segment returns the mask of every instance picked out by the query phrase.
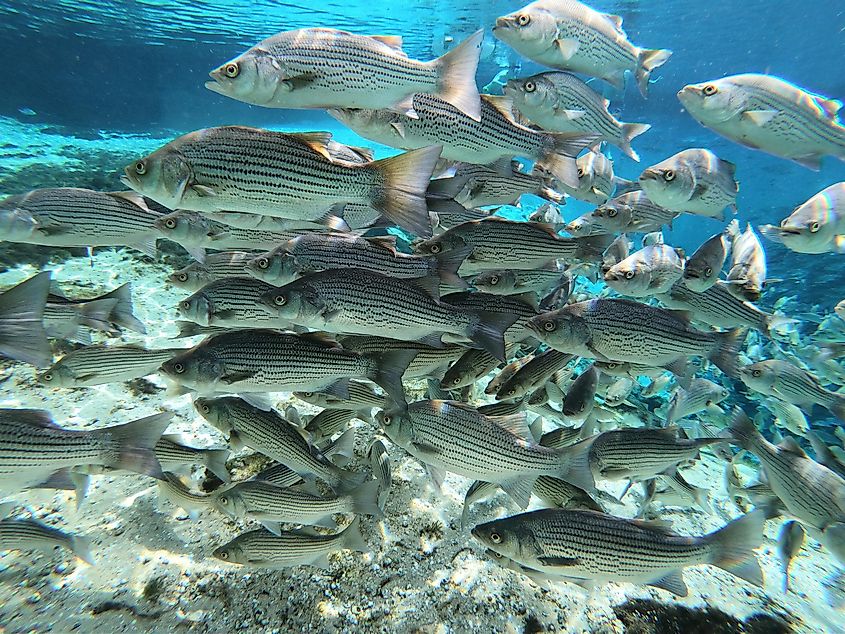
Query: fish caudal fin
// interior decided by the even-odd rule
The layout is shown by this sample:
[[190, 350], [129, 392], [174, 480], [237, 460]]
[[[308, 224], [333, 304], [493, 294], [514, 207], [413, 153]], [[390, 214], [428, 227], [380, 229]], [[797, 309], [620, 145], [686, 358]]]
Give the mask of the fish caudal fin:
[[483, 39], [483, 30], [479, 30], [461, 43], [456, 47], [433, 62], [438, 67], [438, 83], [436, 95], [476, 121], [481, 121], [481, 104], [475, 78]]
[[713, 363], [724, 373], [728, 376], [736, 378], [738, 376], [739, 354], [740, 348], [747, 334], [746, 330], [738, 328], [726, 332], [717, 334], [717, 344], [711, 352], [708, 358]]
[[95, 565], [95, 562], [91, 553], [91, 546], [90, 541], [87, 537], [74, 535], [70, 539], [68, 545], [69, 548], [76, 557], [90, 565]]
[[369, 515], [377, 517], [383, 516], [383, 512], [379, 505], [379, 496], [381, 488], [381, 483], [376, 480], [371, 480], [358, 487], [351, 495], [353, 499], [353, 513], [360, 515]]
[[538, 160], [544, 169], [550, 172], [559, 180], [567, 186], [577, 189], [579, 183], [576, 163], [575, 159], [580, 152], [595, 143], [601, 136], [594, 134], [570, 133], [548, 133], [552, 140], [551, 146]]
[[763, 574], [753, 550], [762, 544], [764, 525], [766, 519], [764, 510], [756, 510], [731, 522], [721, 529], [709, 535], [705, 538], [710, 542], [712, 550], [710, 563], [723, 569], [740, 578], [760, 587], [763, 587]]
[[114, 457], [113, 461], [106, 465], [118, 469], [128, 470], [159, 479], [163, 478], [161, 466], [154, 452], [154, 448], [173, 416], [173, 412], [163, 412], [121, 425], [103, 429], [102, 433], [108, 437], [113, 445], [110, 452]]
[[18, 360], [41, 368], [50, 366], [52, 359], [51, 349], [42, 323], [43, 313], [50, 287], [50, 272], [42, 272], [8, 290], [0, 296], [0, 355]]
[[414, 350], [397, 349], [386, 352], [380, 355], [373, 355], [376, 360], [376, 369], [370, 379], [385, 390], [390, 399], [394, 402], [404, 407], [407, 403], [402, 380], [404, 373], [417, 354]]
[[84, 325], [92, 329], [106, 332], [110, 332], [114, 330], [112, 326], [112, 312], [118, 304], [118, 300], [114, 298], [102, 298], [84, 302], [86, 303], [80, 305], [80, 309], [79, 322]]
[[651, 126], [650, 124], [632, 123], [623, 123], [621, 133], [622, 140], [619, 147], [624, 153], [635, 161], [639, 162], [640, 158], [637, 152], [632, 148], [631, 143], [633, 139], [649, 130]]
[[226, 467], [226, 463], [230, 454], [229, 450], [225, 449], [219, 450], [210, 450], [205, 454], [204, 459], [206, 468], [221, 480], [222, 482], [227, 483], [231, 480], [230, 475]]
[[360, 529], [360, 519], [356, 517], [352, 522], [342, 533], [343, 545], [347, 548], [359, 552], [368, 552], [370, 549], [364, 539]]
[[110, 317], [111, 322], [124, 327], [129, 330], [142, 334], [146, 334], [146, 329], [144, 325], [133, 313], [133, 306], [131, 290], [131, 283], [126, 283], [98, 299], [116, 299], [117, 302], [111, 312]]
[[761, 434], [749, 417], [739, 408], [734, 408], [733, 417], [729, 426], [728, 431], [733, 442], [734, 442], [744, 449], [752, 451], [761, 438]]
[[459, 276], [458, 271], [463, 262], [473, 251], [475, 247], [471, 245], [442, 252], [436, 255], [437, 268], [436, 272], [439, 276], [441, 285], [445, 285], [465, 289], [469, 287], [468, 283]]
[[506, 362], [504, 332], [518, 319], [518, 315], [485, 311], [476, 311], [478, 318], [472, 325], [468, 334], [469, 338], [481, 348], [489, 353], [502, 362]]
[[641, 49], [639, 53], [638, 65], [636, 73], [636, 82], [643, 97], [647, 97], [649, 83], [651, 74], [653, 70], [662, 65], [671, 57], [673, 51], [662, 49]]
[[379, 187], [373, 197], [372, 204], [385, 218], [417, 236], [428, 237], [432, 236], [431, 224], [425, 194], [432, 174], [442, 149], [440, 146], [429, 146], [370, 163], [370, 166], [378, 171], [381, 178], [378, 179]]

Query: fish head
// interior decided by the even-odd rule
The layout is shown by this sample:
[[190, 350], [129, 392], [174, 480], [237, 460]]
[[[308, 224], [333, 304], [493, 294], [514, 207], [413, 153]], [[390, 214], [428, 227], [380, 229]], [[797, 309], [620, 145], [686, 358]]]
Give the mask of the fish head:
[[246, 268], [250, 275], [262, 281], [276, 285], [286, 285], [299, 277], [299, 272], [295, 257], [287, 251], [286, 246], [283, 245], [256, 257], [247, 263]]
[[39, 373], [36, 378], [40, 384], [51, 387], [75, 387], [77, 378], [75, 372], [70, 368], [59, 362], [43, 372]]
[[278, 91], [289, 92], [292, 88], [292, 83], [285, 81], [285, 71], [268, 51], [255, 47], [211, 71], [209, 75], [213, 80], [205, 82], [205, 87], [214, 92], [243, 102], [258, 105], [267, 105], [273, 101]]
[[586, 329], [581, 318], [569, 311], [568, 306], [558, 310], [540, 314], [532, 318], [527, 322], [527, 326], [539, 340], [560, 351], [579, 350], [590, 340], [589, 333]]
[[402, 123], [405, 116], [387, 109], [376, 110], [372, 109], [330, 108], [325, 111], [340, 122], [363, 137], [395, 147], [404, 147], [404, 137], [405, 133]]
[[209, 222], [200, 214], [196, 212], [178, 211], [157, 218], [153, 225], [162, 237], [184, 244], [204, 244], [212, 228]]
[[558, 33], [558, 29], [555, 17], [549, 10], [537, 6], [539, 3], [533, 3], [515, 12], [497, 18], [493, 31], [494, 36], [524, 54], [539, 53], [546, 51], [554, 45]]
[[203, 265], [197, 262], [195, 262], [173, 273], [168, 276], [168, 282], [180, 288], [187, 289], [193, 289], [201, 287], [212, 281], [208, 269]]
[[509, 79], [503, 89], [504, 94], [512, 99], [517, 108], [521, 105], [536, 109], [553, 110], [558, 100], [553, 84], [542, 73], [526, 78]]
[[843, 320], [845, 320], [845, 300], [841, 300], [834, 308], [834, 313]]
[[228, 563], [245, 565], [249, 563], [249, 558], [247, 554], [239, 543], [237, 539], [231, 542], [215, 549], [212, 553], [214, 557], [221, 561]]
[[16, 195], [5, 198], [0, 204], [0, 237], [6, 241], [26, 240], [38, 232], [38, 223], [32, 213], [25, 208], [27, 195]]
[[208, 326], [212, 325], [214, 310], [213, 305], [206, 293], [200, 290], [189, 297], [179, 302], [177, 306], [177, 310], [180, 317], [203, 326]]
[[651, 282], [652, 268], [648, 260], [635, 254], [613, 265], [604, 273], [604, 282], [619, 293], [635, 296], [639, 296], [647, 291]]
[[777, 378], [777, 372], [772, 369], [765, 361], [755, 363], [742, 367], [739, 371], [739, 377], [747, 387], [755, 391], [765, 394], [769, 394], [775, 383]]
[[693, 195], [696, 184], [690, 168], [684, 163], [673, 159], [669, 159], [645, 169], [639, 177], [640, 186], [650, 200], [656, 204], [669, 210], [683, 210]]
[[740, 115], [744, 109], [747, 97], [743, 88], [729, 81], [725, 78], [686, 86], [677, 93], [678, 99], [691, 116], [704, 125], [724, 123]]
[[[471, 531], [472, 536], [487, 548], [506, 558], [518, 561], [531, 560], [530, 550], [533, 539], [528, 535], [521, 534], [515, 522], [507, 521], [512, 518], [505, 518], [501, 520], [496, 520], [477, 525]], [[525, 537], [525, 543], [521, 542]]]
[[169, 380], [177, 384], [199, 388], [212, 385], [218, 381], [225, 373], [224, 365], [210, 350], [198, 347], [179, 355], [163, 363], [159, 370]]
[[413, 428], [411, 416], [407, 410], [403, 410], [399, 408], [392, 408], [378, 411], [375, 419], [381, 427], [384, 432], [392, 442], [404, 448], [408, 447], [413, 440]]
[[632, 222], [632, 212], [631, 208], [625, 205], [618, 204], [611, 201], [598, 207], [591, 212], [593, 217], [600, 226], [608, 231], [614, 232], [618, 231], [622, 231]]
[[501, 270], [495, 271], [488, 271], [480, 273], [473, 278], [472, 285], [478, 290], [485, 292], [496, 294], [504, 294], [514, 289], [515, 275], [513, 271]]
[[845, 210], [837, 209], [835, 203], [823, 192], [814, 196], [794, 210], [789, 216], [782, 220], [778, 228], [781, 239], [786, 246], [792, 248], [792, 245], [808, 247], [827, 245], [834, 240], [838, 227], [842, 224], [841, 219], [845, 214]]
[[568, 223], [563, 229], [573, 237], [586, 237], [592, 234], [593, 228], [593, 214], [590, 212], [579, 217]]
[[175, 141], [148, 155], [124, 167], [124, 174], [121, 178], [123, 183], [135, 191], [152, 199], [170, 209], [176, 209], [180, 207], [184, 196], [189, 185], [193, 180], [193, 171], [189, 163], [179, 150]]
[[294, 396], [299, 399], [315, 406], [323, 408], [328, 408], [337, 407], [338, 403], [343, 402], [338, 397], [331, 394], [322, 392], [311, 391], [309, 392], [293, 392]]
[[280, 319], [286, 319], [294, 323], [310, 324], [324, 321], [327, 316], [322, 302], [316, 290], [307, 283], [307, 278], [302, 279], [268, 291], [261, 296], [259, 306], [270, 314]]
[[698, 293], [703, 292], [715, 284], [718, 278], [721, 269], [721, 265], [705, 257], [700, 258], [692, 257], [687, 262], [684, 268], [683, 277], [684, 285], [692, 291]]
[[212, 494], [212, 503], [215, 509], [233, 519], [244, 517], [247, 513], [247, 505], [242, 496], [238, 491], [236, 487], [229, 487], [216, 491]]
[[[418, 254], [429, 255], [436, 255], [468, 246], [466, 242], [461, 237], [457, 229], [464, 225], [460, 225], [451, 230], [423, 241], [414, 242], [411, 246], [414, 252]], [[472, 221], [464, 224], [472, 224]], [[471, 253], [468, 258], [472, 257]]]

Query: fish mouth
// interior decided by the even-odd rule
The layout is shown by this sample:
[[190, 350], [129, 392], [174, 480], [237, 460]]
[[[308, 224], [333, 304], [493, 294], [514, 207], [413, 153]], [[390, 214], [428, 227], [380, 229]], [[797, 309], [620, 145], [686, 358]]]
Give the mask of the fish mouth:
[[[226, 96], [227, 94], [224, 90], [223, 86], [215, 77], [215, 81], [206, 81], [204, 85], [208, 89], [213, 92]], [[212, 73], [211, 75], [213, 78], [214, 76]]]
[[694, 271], [690, 271], [688, 270], [684, 272], [684, 278], [687, 279], [693, 279], [697, 280], [701, 278], [701, 276], [698, 272]]
[[126, 167], [124, 171], [125, 173], [119, 176], [119, 180], [125, 185], [131, 189], [135, 190], [138, 186], [138, 184], [134, 178], [134, 176], [131, 172], [129, 167]]
[[802, 230], [798, 228], [786, 227], [776, 227], [777, 231], [784, 235], [789, 235], [798, 236], [803, 234]]
[[659, 176], [657, 172], [649, 169], [645, 169], [647, 170], [643, 171], [639, 178], [640, 181], [647, 180], [658, 180], [658, 176]]

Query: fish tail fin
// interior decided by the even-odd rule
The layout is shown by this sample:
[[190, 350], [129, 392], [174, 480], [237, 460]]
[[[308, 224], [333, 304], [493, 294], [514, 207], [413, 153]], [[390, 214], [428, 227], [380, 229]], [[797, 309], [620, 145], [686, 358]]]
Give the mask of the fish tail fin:
[[106, 331], [106, 332], [113, 331], [112, 322], [112, 312], [116, 307], [118, 300], [114, 298], [98, 298], [98, 299], [87, 301], [80, 306], [80, 323], [92, 329]]
[[356, 517], [351, 523], [343, 532], [343, 543], [346, 548], [359, 552], [368, 552], [370, 549], [366, 543], [360, 529], [360, 518]]
[[355, 432], [354, 428], [350, 427], [345, 430], [337, 439], [333, 441], [327, 446], [323, 448], [323, 452], [326, 457], [331, 457], [334, 463], [343, 466], [349, 463], [354, 457]]
[[428, 237], [432, 236], [431, 223], [425, 195], [433, 171], [443, 149], [439, 146], [430, 146], [410, 151], [369, 164], [378, 172], [379, 180], [378, 187], [371, 203], [384, 217], [408, 231], [420, 237]]
[[204, 457], [204, 461], [206, 468], [219, 478], [222, 482], [226, 483], [230, 481], [230, 475], [226, 467], [226, 463], [229, 457], [230, 453], [228, 449], [222, 449], [220, 450], [208, 450]]
[[111, 322], [117, 324], [137, 333], [146, 334], [146, 329], [144, 325], [133, 313], [133, 305], [131, 287], [131, 283], [126, 283], [98, 299], [117, 299], [117, 302], [111, 312], [110, 317]]
[[484, 34], [483, 30], [479, 30], [434, 62], [438, 69], [438, 75], [437, 96], [452, 105], [459, 110], [476, 121], [481, 121], [481, 102], [475, 78]]
[[339, 495], [350, 495], [362, 485], [368, 478], [368, 474], [348, 470], [338, 467], [334, 472], [333, 482], [329, 483], [334, 491]]
[[732, 441], [744, 449], [748, 450], [752, 450], [760, 440], [761, 436], [755, 425], [742, 409], [736, 407], [733, 412], [733, 417], [728, 428]]
[[620, 144], [620, 148], [624, 153], [635, 161], [639, 162], [640, 158], [637, 152], [632, 148], [631, 143], [633, 139], [649, 130], [651, 126], [650, 124], [636, 123], [623, 123], [621, 133], [622, 140]]
[[576, 162], [577, 155], [586, 148], [591, 146], [600, 139], [600, 135], [594, 134], [585, 134], [578, 132], [576, 133], [547, 133], [552, 140], [550, 146], [538, 160], [543, 169], [549, 172], [566, 185], [578, 189], [578, 178]]
[[440, 278], [440, 283], [446, 285], [463, 289], [469, 288], [467, 282], [459, 276], [458, 271], [463, 262], [473, 251], [475, 247], [471, 245], [442, 252], [436, 255], [437, 270], [436, 271]]
[[75, 535], [70, 538], [68, 546], [76, 557], [90, 565], [95, 565], [95, 562], [91, 553], [91, 543], [88, 537], [77, 535]]
[[485, 311], [476, 311], [477, 318], [471, 326], [468, 336], [473, 341], [481, 348], [489, 353], [499, 360], [505, 362], [506, 358], [504, 336], [505, 331], [518, 319], [518, 315]]
[[371, 480], [358, 487], [351, 495], [353, 499], [353, 513], [360, 515], [369, 515], [377, 517], [383, 516], [383, 512], [379, 505], [379, 496], [381, 488], [381, 483], [377, 480]]
[[107, 466], [131, 471], [159, 479], [163, 478], [161, 466], [154, 452], [154, 448], [173, 416], [173, 412], [163, 412], [127, 423], [103, 429], [101, 433], [110, 439], [114, 456]]
[[379, 355], [375, 355], [375, 368], [370, 379], [384, 389], [390, 399], [394, 402], [403, 406], [407, 403], [402, 380], [404, 373], [417, 354], [415, 350], [396, 349], [388, 351]]
[[705, 537], [712, 547], [710, 563], [723, 569], [742, 579], [760, 587], [763, 587], [763, 573], [753, 550], [762, 543], [764, 526], [766, 518], [764, 510], [756, 510], [732, 521], [721, 529]]
[[595, 481], [590, 464], [590, 458], [593, 439], [589, 438], [569, 446], [560, 448], [556, 451], [562, 456], [561, 470], [556, 477], [589, 493], [596, 491]]
[[708, 358], [712, 362], [724, 373], [728, 376], [736, 378], [737, 376], [739, 359], [739, 349], [743, 342], [747, 334], [746, 330], [739, 328], [718, 334], [717, 344], [711, 352]]
[[663, 65], [672, 56], [672, 51], [663, 49], [640, 49], [638, 59], [638, 66], [636, 72], [636, 82], [643, 97], [647, 97], [648, 91], [648, 86], [651, 74], [655, 69]]
[[587, 261], [591, 261], [600, 258], [610, 245], [615, 237], [614, 233], [605, 235], [596, 235], [578, 239], [578, 248], [574, 256], [575, 258]]
[[0, 346], [0, 356], [12, 358], [41, 368], [50, 366], [52, 359], [51, 349], [42, 323], [43, 313], [50, 287], [50, 271], [44, 271], [28, 279], [0, 295]]

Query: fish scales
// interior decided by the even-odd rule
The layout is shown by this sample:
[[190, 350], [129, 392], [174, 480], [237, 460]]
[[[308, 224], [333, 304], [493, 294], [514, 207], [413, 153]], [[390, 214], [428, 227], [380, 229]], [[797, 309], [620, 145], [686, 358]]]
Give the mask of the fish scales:
[[123, 381], [154, 373], [161, 364], [184, 350], [179, 348], [155, 349], [147, 349], [132, 345], [117, 346], [95, 345], [85, 347], [71, 352], [63, 357], [48, 370], [39, 375], [38, 380], [47, 385], [70, 386], [96, 385], [116, 381]]
[[668, 293], [656, 296], [662, 303], [672, 309], [691, 310], [695, 318], [715, 327], [728, 328], [740, 326], [747, 326], [767, 333], [772, 315], [761, 310], [752, 304], [737, 297], [728, 291], [724, 284], [720, 282], [699, 293], [694, 292], [687, 288], [683, 282], [677, 282]]
[[239, 512], [234, 508], [228, 508], [221, 502], [224, 496], [231, 500], [235, 495], [242, 504], [245, 515], [257, 519], [267, 519], [286, 518], [279, 521], [311, 523], [309, 521], [334, 514], [351, 512], [351, 498], [337, 497], [326, 498], [293, 489], [282, 487], [263, 481], [250, 480], [238, 483], [222, 491], [216, 496], [218, 507], [234, 513]]
[[260, 299], [263, 294], [275, 287], [252, 277], [245, 277], [225, 278], [211, 282], [189, 297], [179, 303], [179, 312], [181, 316], [206, 326], [223, 325], [239, 328], [277, 327], [288, 323], [276, 318], [261, 307]]

